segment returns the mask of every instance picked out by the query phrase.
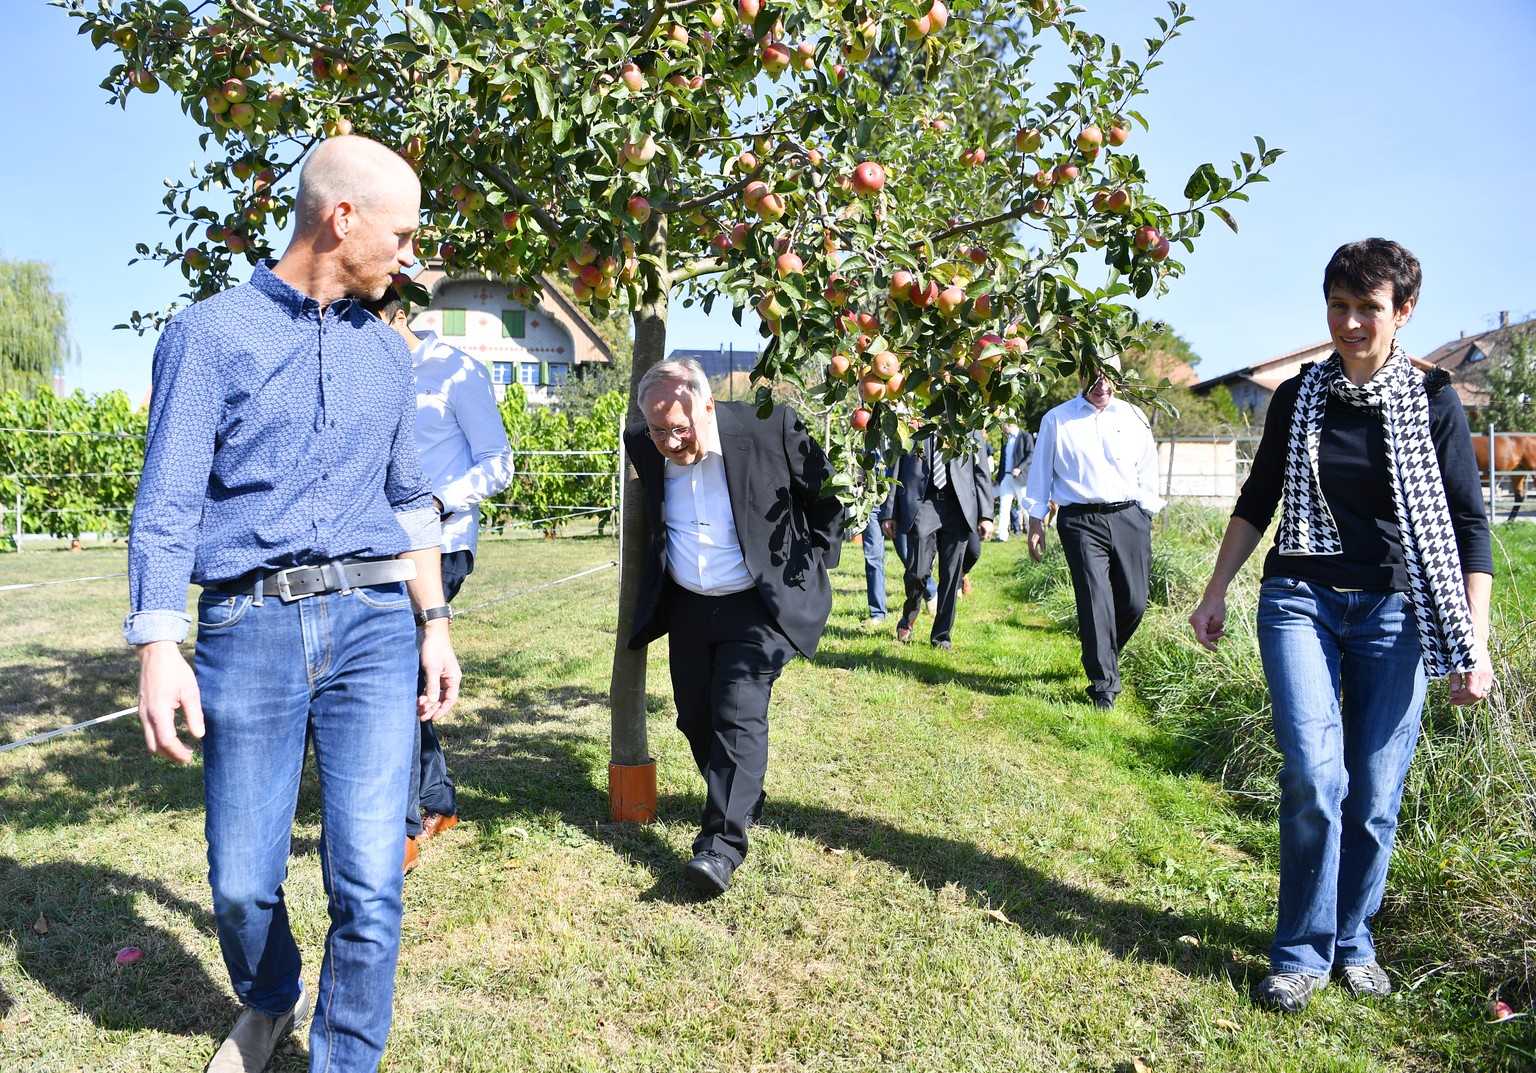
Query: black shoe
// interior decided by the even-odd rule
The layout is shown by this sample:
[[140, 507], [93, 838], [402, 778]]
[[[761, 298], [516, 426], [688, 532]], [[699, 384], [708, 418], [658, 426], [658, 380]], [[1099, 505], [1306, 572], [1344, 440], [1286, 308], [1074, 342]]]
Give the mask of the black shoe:
[[1255, 988], [1254, 997], [1261, 1006], [1283, 1013], [1292, 1014], [1300, 1012], [1308, 1003], [1315, 992], [1323, 989], [1329, 981], [1326, 975], [1319, 977], [1293, 972], [1283, 972], [1269, 974]]
[[685, 868], [685, 876], [690, 884], [707, 895], [712, 896], [723, 894], [729, 888], [734, 867], [728, 859], [722, 855], [711, 851], [704, 851], [697, 854]]

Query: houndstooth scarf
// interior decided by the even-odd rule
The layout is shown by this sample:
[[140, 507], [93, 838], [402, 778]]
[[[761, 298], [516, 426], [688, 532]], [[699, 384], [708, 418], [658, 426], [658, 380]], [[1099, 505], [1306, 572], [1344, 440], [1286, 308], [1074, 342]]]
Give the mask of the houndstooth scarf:
[[1276, 544], [1281, 555], [1336, 555], [1343, 552], [1337, 526], [1319, 485], [1318, 448], [1325, 405], [1330, 394], [1356, 407], [1381, 414], [1385, 439], [1390, 485], [1426, 672], [1432, 679], [1475, 668], [1476, 641], [1441, 472], [1430, 432], [1428, 399], [1421, 377], [1395, 339], [1388, 361], [1366, 385], [1356, 386], [1346, 377], [1337, 352], [1304, 372], [1292, 417], [1283, 486], [1283, 504]]

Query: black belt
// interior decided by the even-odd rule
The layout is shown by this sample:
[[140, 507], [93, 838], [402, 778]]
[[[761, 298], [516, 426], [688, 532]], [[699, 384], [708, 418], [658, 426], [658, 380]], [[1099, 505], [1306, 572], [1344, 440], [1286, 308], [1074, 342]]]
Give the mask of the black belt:
[[1118, 512], [1138, 505], [1138, 501], [1120, 501], [1122, 502], [1073, 504], [1064, 505], [1059, 508], [1058, 513], [1064, 516], [1070, 516], [1080, 514], [1104, 514]]
[[411, 580], [416, 577], [415, 563], [407, 559], [390, 558], [373, 560], [343, 559], [270, 571], [256, 570], [232, 579], [207, 584], [204, 589], [209, 592], [274, 595], [288, 602], [307, 596], [338, 591], [345, 593], [356, 587]]

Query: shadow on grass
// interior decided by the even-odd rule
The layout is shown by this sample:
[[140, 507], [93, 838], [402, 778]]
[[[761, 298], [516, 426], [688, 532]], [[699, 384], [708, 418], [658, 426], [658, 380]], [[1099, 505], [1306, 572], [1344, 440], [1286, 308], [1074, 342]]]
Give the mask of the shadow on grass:
[[137, 703], [137, 662], [126, 648], [100, 651], [55, 648], [41, 645], [30, 645], [10, 651], [5, 662], [0, 664], [0, 680], [7, 684], [0, 702], [0, 745], [37, 733], [104, 715]]
[[[156, 881], [95, 864], [61, 861], [30, 864], [0, 855], [0, 926], [15, 950], [19, 965], [28, 977], [108, 1030], [152, 1030], [177, 1034], [223, 1031], [235, 1011], [223, 981], [210, 980], [198, 958], [155, 918], [171, 915], [186, 917], [201, 931], [213, 931], [212, 911], [183, 898]], [[116, 964], [118, 951], [131, 945], [143, 951], [143, 960], [129, 965]], [[0, 1017], [5, 1017], [15, 1000], [0, 982]], [[40, 918], [46, 921], [46, 934], [38, 932]]]
[[[1004, 907], [1013, 923], [1035, 934], [1096, 943], [1123, 960], [1169, 965], [1186, 974], [1242, 980], [1242, 972], [1225, 958], [1228, 951], [1262, 949], [1270, 937], [1212, 912], [1174, 913], [1088, 891], [1057, 879], [1023, 861], [990, 854], [962, 838], [905, 830], [882, 820], [824, 806], [776, 800], [770, 795], [767, 820], [769, 828], [834, 849], [853, 851], [907, 873], [935, 893], [952, 883], [968, 889], [980, 904]], [[642, 898], [681, 904], [697, 901], [697, 895], [682, 879], [687, 856], [674, 849], [662, 831], [645, 825], [615, 824], [609, 820], [606, 788], [597, 781], [607, 759], [604, 743], [576, 733], [553, 731], [524, 737], [507, 753], [489, 739], [463, 743], [455, 758], [462, 768], [475, 771], [474, 790], [461, 791], [461, 809], [493, 829], [548, 809], [574, 829], [591, 834], [621, 857], [650, 871], [656, 881]], [[573, 688], [520, 697], [523, 710], [606, 704], [604, 695]], [[683, 822], [701, 812], [703, 792], [662, 796], [658, 814]], [[1188, 934], [1201, 938], [1198, 949], [1182, 941]]]

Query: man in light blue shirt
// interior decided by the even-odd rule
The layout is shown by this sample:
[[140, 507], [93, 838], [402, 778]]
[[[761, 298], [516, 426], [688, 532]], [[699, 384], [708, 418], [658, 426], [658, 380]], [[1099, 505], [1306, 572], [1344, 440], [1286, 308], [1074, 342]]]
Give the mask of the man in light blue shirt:
[[[513, 455], [490, 380], [482, 363], [430, 333], [414, 333], [400, 296], [392, 287], [372, 309], [410, 347], [417, 406], [414, 432], [423, 470], [433, 490], [434, 505], [442, 520], [442, 575], [445, 601], [451, 603], [474, 568], [479, 528], [479, 504], [505, 490], [514, 476]], [[418, 844], [458, 824], [456, 788], [448, 773], [446, 759], [434, 720], [420, 721], [419, 752], [414, 769], [406, 818], [405, 868], [408, 872], [418, 861]]]

